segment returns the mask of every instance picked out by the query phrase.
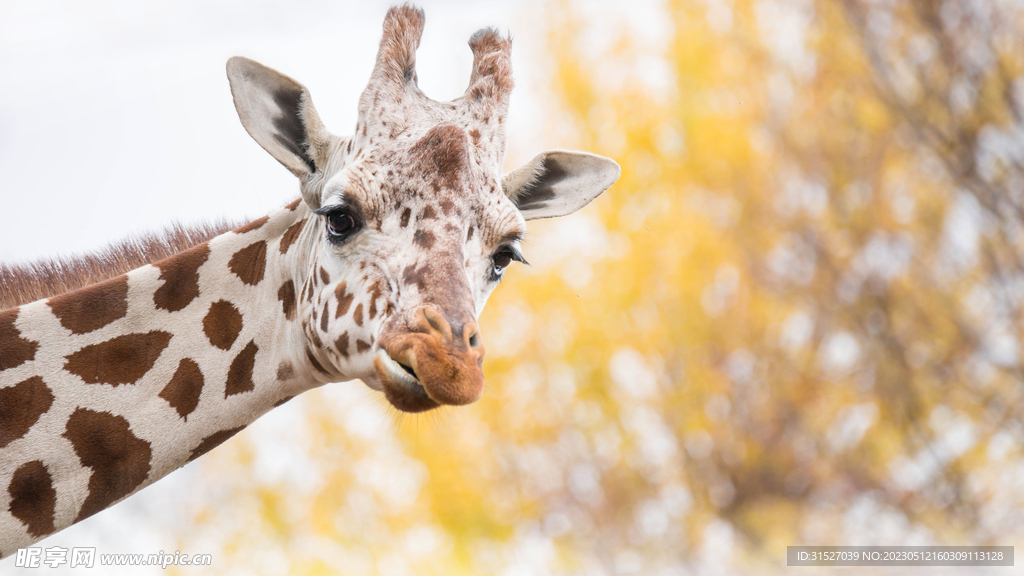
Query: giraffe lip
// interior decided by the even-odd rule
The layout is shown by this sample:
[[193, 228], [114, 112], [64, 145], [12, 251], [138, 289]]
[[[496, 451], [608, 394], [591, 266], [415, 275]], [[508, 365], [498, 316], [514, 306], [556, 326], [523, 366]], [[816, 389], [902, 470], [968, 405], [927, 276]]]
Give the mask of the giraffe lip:
[[377, 356], [384, 370], [391, 379], [397, 383], [410, 387], [422, 388], [422, 384], [412, 368], [394, 359], [385, 350], [381, 349], [377, 352]]
[[419, 382], [419, 379], [417, 375], [413, 369], [407, 365], [400, 362], [398, 362], [402, 369], [404, 370], [415, 379]]
[[375, 357], [374, 364], [386, 398], [394, 407], [404, 412], [416, 413], [436, 408], [440, 404], [430, 398], [421, 382], [408, 372], [408, 368], [394, 359], [385, 350], [379, 349]]

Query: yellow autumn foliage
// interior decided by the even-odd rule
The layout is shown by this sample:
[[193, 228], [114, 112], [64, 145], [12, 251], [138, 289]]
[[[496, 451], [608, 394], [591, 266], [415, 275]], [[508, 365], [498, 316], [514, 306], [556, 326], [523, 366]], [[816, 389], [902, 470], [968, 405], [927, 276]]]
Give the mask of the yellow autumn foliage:
[[[203, 473], [218, 490], [182, 537], [182, 550], [213, 553], [223, 573], [355, 574], [673, 574], [730, 569], [751, 574], [780, 568], [787, 544], [1016, 544], [1024, 534], [1021, 320], [1024, 278], [1024, 11], [1008, 4], [959, 1], [893, 3], [815, 0], [672, 1], [656, 10], [660, 42], [582, 2], [544, 5], [542, 23], [551, 56], [549, 130], [574, 138], [564, 145], [610, 156], [622, 164], [622, 179], [602, 198], [572, 218], [532, 223], [525, 255], [534, 265], [509, 274], [481, 317], [488, 340], [487, 391], [478, 405], [404, 418], [356, 384], [329, 386], [294, 400], [273, 429], [295, 431], [275, 439], [247, 433], [205, 459]], [[261, 467], [257, 445], [274, 440], [292, 459]], [[603, 43], [587, 41], [600, 26]]]

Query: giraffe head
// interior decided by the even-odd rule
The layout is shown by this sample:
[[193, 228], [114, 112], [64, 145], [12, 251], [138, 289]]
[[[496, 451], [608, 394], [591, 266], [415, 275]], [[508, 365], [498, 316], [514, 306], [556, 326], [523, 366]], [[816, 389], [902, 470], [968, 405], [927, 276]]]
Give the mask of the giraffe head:
[[559, 151], [543, 152], [523, 167], [502, 175], [506, 119], [511, 88], [510, 41], [489, 28], [475, 33], [468, 42], [475, 58], [467, 93], [450, 103], [431, 100], [418, 89], [414, 58], [424, 24], [424, 12], [407, 5], [388, 10], [374, 70], [360, 100], [355, 134], [345, 137], [333, 135], [323, 125], [304, 85], [248, 59], [234, 57], [226, 65], [234, 99], [243, 126], [260, 145], [299, 178], [302, 200], [312, 213], [293, 233], [294, 243], [302, 248], [292, 265], [298, 304], [295, 321], [302, 323], [307, 358], [326, 381], [358, 378], [379, 391], [399, 410], [414, 412], [475, 401], [482, 394], [484, 345], [476, 319], [511, 261], [524, 261], [519, 248], [527, 220], [568, 215], [589, 203], [618, 179], [619, 166], [611, 160], [586, 153]]

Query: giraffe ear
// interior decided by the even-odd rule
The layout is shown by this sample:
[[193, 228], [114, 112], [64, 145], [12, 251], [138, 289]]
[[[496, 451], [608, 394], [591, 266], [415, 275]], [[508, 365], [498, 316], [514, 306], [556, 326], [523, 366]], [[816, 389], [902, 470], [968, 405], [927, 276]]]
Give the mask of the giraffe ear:
[[526, 220], [531, 220], [568, 215], [587, 205], [618, 180], [621, 170], [619, 165], [611, 159], [588, 153], [556, 150], [542, 153], [523, 166], [502, 176], [502, 185], [505, 193], [517, 206]]
[[235, 107], [242, 124], [251, 137], [276, 159], [298, 177], [304, 178], [317, 172], [322, 166], [330, 138], [314, 107], [308, 90], [301, 84], [289, 77], [249, 59], [242, 57], [234, 57], [228, 60], [226, 68]]

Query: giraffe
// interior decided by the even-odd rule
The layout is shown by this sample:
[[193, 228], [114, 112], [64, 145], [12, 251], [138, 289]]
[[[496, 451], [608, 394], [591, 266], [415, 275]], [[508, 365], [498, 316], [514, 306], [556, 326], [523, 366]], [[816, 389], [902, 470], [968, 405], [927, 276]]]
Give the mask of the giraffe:
[[414, 58], [425, 22], [423, 11], [406, 4], [388, 10], [373, 72], [359, 100], [355, 133], [337, 137], [323, 126], [306, 87], [287, 76], [241, 56], [227, 61], [227, 76], [240, 122], [254, 140], [298, 178], [300, 199], [246, 225], [174, 230], [167, 238], [113, 248], [107, 255], [67, 263], [61, 271], [38, 267], [0, 273], [0, 369], [0, 557], [103, 510], [216, 447], [263, 414], [300, 393], [331, 382], [360, 379], [400, 411], [414, 412], [472, 403], [482, 395], [484, 346], [476, 319], [512, 261], [525, 262], [520, 247], [527, 220], [563, 216], [584, 207], [616, 181], [621, 170], [613, 160], [582, 152], [550, 151], [503, 175], [506, 119], [511, 88], [510, 41], [492, 29], [479, 30], [468, 41], [474, 57], [466, 94], [448, 103], [431, 100], [418, 89]]

